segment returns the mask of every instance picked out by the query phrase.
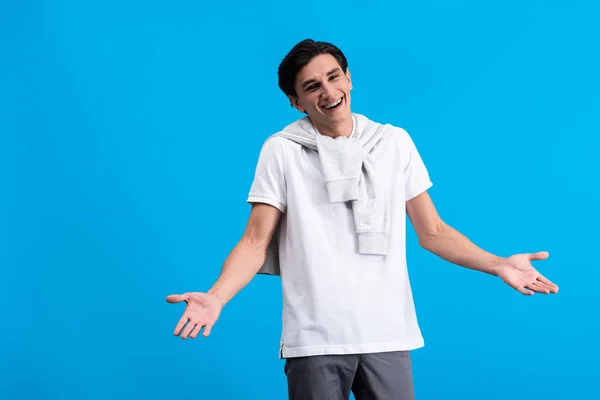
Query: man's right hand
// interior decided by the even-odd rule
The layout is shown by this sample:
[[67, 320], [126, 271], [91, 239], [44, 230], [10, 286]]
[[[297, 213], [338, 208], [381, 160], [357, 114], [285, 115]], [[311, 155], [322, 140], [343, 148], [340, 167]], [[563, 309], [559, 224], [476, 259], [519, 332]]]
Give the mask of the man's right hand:
[[174, 336], [179, 336], [183, 339], [192, 338], [196, 338], [203, 326], [204, 327], [203, 336], [205, 337], [209, 336], [211, 329], [219, 317], [223, 306], [221, 300], [214, 295], [200, 292], [190, 292], [180, 295], [176, 294], [167, 296], [166, 301], [170, 303], [175, 303], [186, 302], [186, 308], [174, 331]]

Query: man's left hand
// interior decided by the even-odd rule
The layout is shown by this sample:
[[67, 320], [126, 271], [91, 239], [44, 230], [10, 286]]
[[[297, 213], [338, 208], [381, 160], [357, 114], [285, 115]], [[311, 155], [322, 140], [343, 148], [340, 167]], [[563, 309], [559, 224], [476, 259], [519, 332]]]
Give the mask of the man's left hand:
[[533, 295], [535, 292], [545, 294], [554, 293], [558, 293], [558, 286], [547, 279], [538, 272], [531, 264], [531, 260], [543, 260], [548, 258], [549, 253], [544, 251], [531, 254], [517, 254], [504, 259], [501, 263], [497, 265], [497, 275], [506, 283], [513, 288], [525, 295]]

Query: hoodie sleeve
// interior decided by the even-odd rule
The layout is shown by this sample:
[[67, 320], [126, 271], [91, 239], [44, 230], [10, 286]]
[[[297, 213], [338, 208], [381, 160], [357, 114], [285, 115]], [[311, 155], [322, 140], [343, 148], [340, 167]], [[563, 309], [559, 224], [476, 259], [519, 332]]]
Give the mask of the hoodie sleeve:
[[405, 130], [400, 128], [401, 145], [406, 162], [404, 166], [405, 190], [405, 200], [408, 201], [427, 190], [433, 185], [430, 179], [428, 172], [420, 155], [414, 143], [409, 134]]
[[279, 209], [280, 211], [285, 212], [287, 205], [286, 197], [285, 166], [284, 150], [281, 142], [282, 138], [274, 137], [266, 140], [262, 147], [256, 167], [254, 179], [250, 189], [247, 201], [249, 203], [264, 203], [269, 204]]

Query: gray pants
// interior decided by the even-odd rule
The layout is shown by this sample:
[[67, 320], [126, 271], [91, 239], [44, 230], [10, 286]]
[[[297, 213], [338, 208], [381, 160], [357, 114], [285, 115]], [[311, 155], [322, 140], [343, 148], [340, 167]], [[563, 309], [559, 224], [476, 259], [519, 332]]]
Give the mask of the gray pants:
[[409, 351], [397, 351], [393, 352], [362, 354], [312, 356], [286, 359], [284, 371], [287, 377], [289, 400], [347, 400], [352, 392], [357, 400], [414, 400], [414, 393], [412, 375], [412, 367]]

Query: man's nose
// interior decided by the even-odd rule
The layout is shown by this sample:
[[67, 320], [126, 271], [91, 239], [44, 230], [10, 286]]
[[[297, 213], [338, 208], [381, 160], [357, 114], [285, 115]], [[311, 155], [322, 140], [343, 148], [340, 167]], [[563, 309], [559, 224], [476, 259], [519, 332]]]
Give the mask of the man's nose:
[[333, 85], [329, 84], [330, 83], [326, 83], [322, 85], [322, 97], [327, 100], [332, 100], [335, 95], [335, 91]]

